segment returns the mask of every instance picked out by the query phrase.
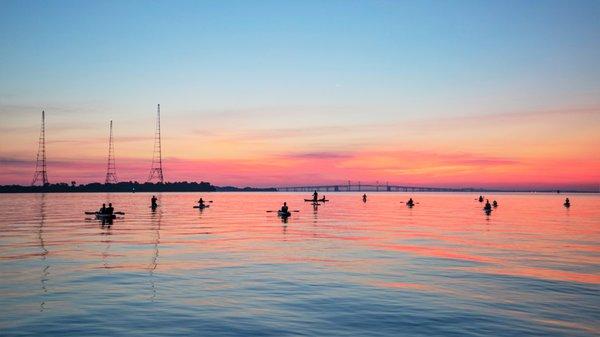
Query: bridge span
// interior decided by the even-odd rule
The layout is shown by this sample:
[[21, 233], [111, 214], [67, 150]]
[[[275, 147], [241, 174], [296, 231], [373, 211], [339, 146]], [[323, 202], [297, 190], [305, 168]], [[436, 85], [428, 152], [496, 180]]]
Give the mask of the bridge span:
[[468, 188], [454, 188], [434, 187], [412, 186], [399, 185], [381, 184], [373, 184], [349, 183], [347, 184], [325, 185], [288, 186], [280, 187], [276, 187], [277, 191], [284, 192], [310, 192], [314, 191], [323, 192], [369, 192], [367, 191], [376, 192], [479, 192], [483, 191], [482, 189]]

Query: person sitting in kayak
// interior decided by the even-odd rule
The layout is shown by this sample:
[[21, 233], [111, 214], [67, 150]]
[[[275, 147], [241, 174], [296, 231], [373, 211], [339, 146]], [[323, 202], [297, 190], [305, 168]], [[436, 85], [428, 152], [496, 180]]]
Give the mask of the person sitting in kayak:
[[198, 200], [198, 204], [199, 208], [204, 208], [206, 206], [204, 201], [203, 198], [201, 198]]
[[108, 208], [107, 206], [105, 214], [112, 216], [114, 212], [114, 207], [113, 209], [112, 203], [109, 203]]
[[156, 196], [153, 195], [151, 199], [151, 206], [152, 208], [156, 208], [158, 206], [157, 204], [157, 200]]
[[286, 202], [285, 201], [282, 207], [281, 207], [280, 211], [282, 214], [286, 214], [290, 213], [288, 211], [288, 207]]
[[325, 202], [326, 198], [324, 194], [320, 200], [324, 202]]
[[498, 204], [496, 200], [495, 199], [492, 203], [492, 205], [494, 208], [498, 207]]
[[315, 190], [313, 194], [313, 201], [317, 202], [318, 200], [318, 192]]
[[366, 202], [367, 200], [367, 195], [365, 194], [363, 194], [362, 198], [363, 202]]
[[480, 195], [478, 199], [479, 202], [483, 202], [484, 199], [483, 196]]
[[489, 211], [491, 211], [492, 207], [489, 201], [489, 200], [486, 199], [486, 203], [484, 207], [484, 210]]
[[409, 198], [409, 199], [406, 204], [408, 206], [412, 206], [410, 207], [414, 206], [414, 202], [412, 198]]
[[570, 207], [570, 202], [569, 198], [566, 198], [564, 204], [565, 207]]
[[106, 205], [104, 202], [102, 206], [99, 210], [98, 213], [101, 214], [105, 214], [106, 212]]

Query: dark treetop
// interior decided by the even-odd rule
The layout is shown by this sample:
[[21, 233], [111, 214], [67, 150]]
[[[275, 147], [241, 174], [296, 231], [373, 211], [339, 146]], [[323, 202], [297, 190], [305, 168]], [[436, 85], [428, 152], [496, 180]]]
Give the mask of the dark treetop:
[[82, 184], [78, 185], [73, 182], [71, 184], [63, 183], [50, 184], [43, 186], [2, 185], [0, 185], [0, 193], [35, 193], [46, 192], [53, 193], [76, 192], [203, 192], [226, 191], [275, 191], [275, 188], [252, 188], [248, 187], [242, 188], [233, 187], [229, 186], [223, 187], [214, 186], [207, 182], [185, 182], [148, 183], [128, 182], [121, 182], [113, 184], [104, 184], [98, 183]]

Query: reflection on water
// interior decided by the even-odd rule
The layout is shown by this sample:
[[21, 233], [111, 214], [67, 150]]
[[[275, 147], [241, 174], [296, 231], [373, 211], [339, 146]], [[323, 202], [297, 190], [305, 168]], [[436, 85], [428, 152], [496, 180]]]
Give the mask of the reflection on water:
[[[157, 193], [159, 208], [149, 208], [151, 194], [96, 194], [0, 195], [0, 327], [1, 335], [38, 334], [62, 336], [151, 334], [268, 335], [363, 335], [376, 332], [382, 335], [450, 335], [455, 336], [530, 335], [585, 336], [597, 334], [600, 297], [600, 197], [592, 195], [571, 195], [571, 208], [562, 207], [563, 195], [500, 194], [492, 196], [500, 205], [487, 215], [472, 194], [417, 194], [371, 193], [365, 203], [360, 193], [338, 193], [327, 196], [331, 201], [321, 205], [303, 202], [304, 195], [268, 193], [212, 193], [212, 207], [202, 210], [192, 208], [199, 195], [192, 193]], [[85, 217], [84, 210], [97, 210], [104, 201], [127, 214], [111, 223]], [[286, 200], [294, 212], [286, 220], [266, 211], [278, 208]], [[399, 203], [412, 197], [419, 203], [411, 208]]]
[[[153, 302], [156, 298], [156, 285], [154, 276], [154, 272], [158, 265], [159, 252], [160, 236], [160, 230], [162, 218], [162, 208], [158, 209], [158, 207], [154, 208], [151, 208], [152, 227], [155, 233], [154, 244], [154, 253], [152, 257], [151, 263], [148, 269], [149, 271], [152, 293], [151, 299]], [[160, 205], [162, 202], [162, 194], [159, 194], [157, 198], [157, 203]]]
[[39, 247], [41, 248], [42, 272], [41, 278], [42, 298], [40, 304], [40, 311], [44, 311], [44, 307], [45, 303], [44, 298], [47, 291], [46, 283], [50, 274], [50, 266], [47, 262], [46, 258], [48, 251], [44, 242], [44, 234], [43, 236], [44, 224], [46, 215], [45, 208], [46, 207], [45, 202], [46, 197], [45, 194], [39, 194], [39, 216], [40, 220], [38, 231]]

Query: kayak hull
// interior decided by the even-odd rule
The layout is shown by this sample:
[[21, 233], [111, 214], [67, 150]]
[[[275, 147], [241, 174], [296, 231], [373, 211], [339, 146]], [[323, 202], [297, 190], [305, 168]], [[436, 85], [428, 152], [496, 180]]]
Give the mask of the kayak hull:
[[290, 212], [286, 212], [278, 211], [278, 216], [283, 217], [287, 217], [291, 216], [291, 213]]
[[96, 219], [107, 220], [109, 220], [116, 219], [116, 215], [112, 214], [97, 214], [95, 215]]
[[[102, 216], [107, 215], [102, 213], [91, 211], [87, 211], [83, 213], [87, 215], [98, 215]], [[113, 215], [125, 215], [125, 213], [121, 211], [117, 211], [119, 212], [113, 212]]]
[[211, 205], [206, 205], [202, 206], [196, 205], [198, 206], [193, 206], [193, 208], [202, 209], [211, 207], [209, 206]]
[[318, 200], [310, 199], [304, 199], [305, 202], [329, 202], [329, 200], [327, 199], [316, 199]]

